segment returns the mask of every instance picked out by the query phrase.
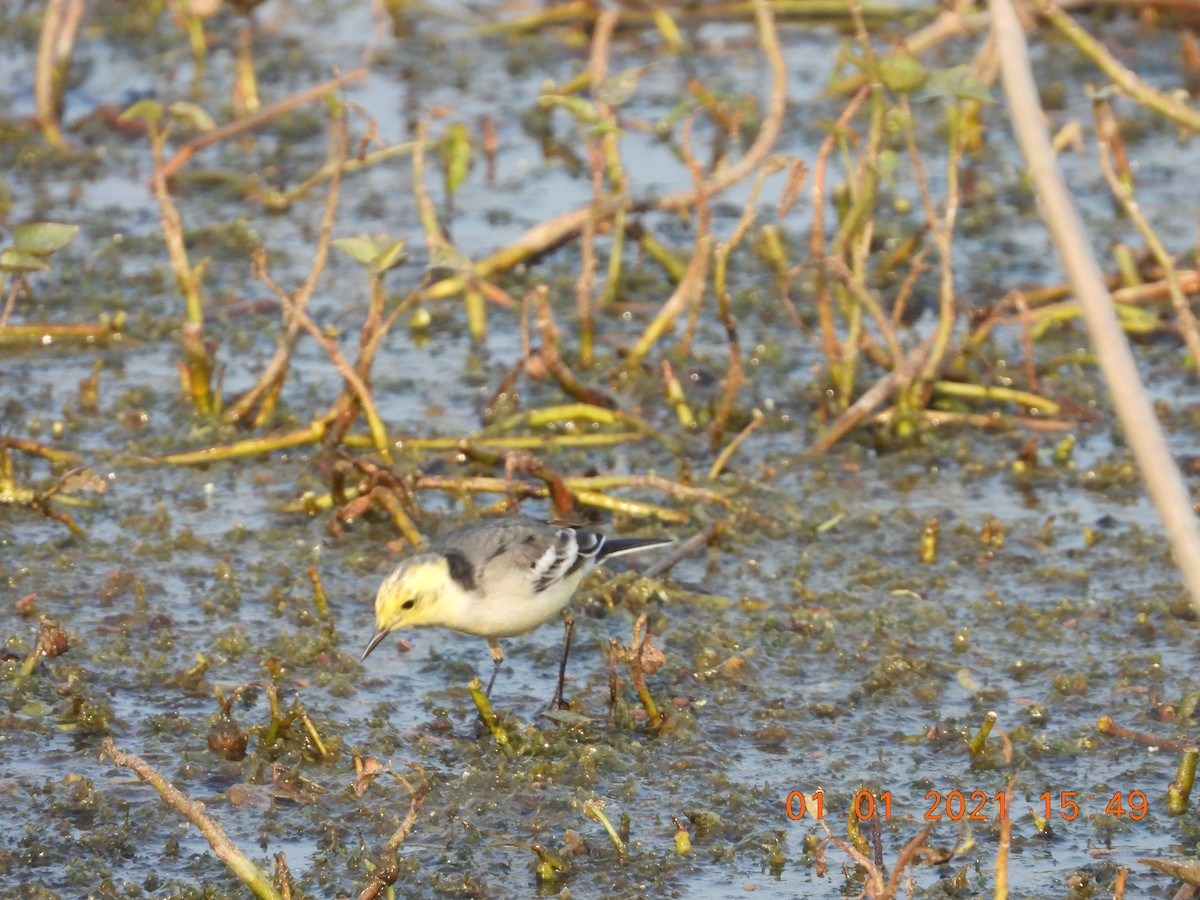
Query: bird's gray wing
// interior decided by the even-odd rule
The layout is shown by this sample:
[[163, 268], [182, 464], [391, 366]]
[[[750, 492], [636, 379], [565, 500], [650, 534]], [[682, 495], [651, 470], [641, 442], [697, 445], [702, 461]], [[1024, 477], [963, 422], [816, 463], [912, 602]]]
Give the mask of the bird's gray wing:
[[470, 570], [488, 582], [488, 591], [515, 587], [517, 582], [538, 592], [573, 574], [596, 559], [604, 544], [603, 535], [583, 529], [566, 526], [556, 526], [530, 519], [511, 519], [478, 523], [461, 528], [430, 548], [445, 555], [449, 559], [452, 575], [457, 569]]

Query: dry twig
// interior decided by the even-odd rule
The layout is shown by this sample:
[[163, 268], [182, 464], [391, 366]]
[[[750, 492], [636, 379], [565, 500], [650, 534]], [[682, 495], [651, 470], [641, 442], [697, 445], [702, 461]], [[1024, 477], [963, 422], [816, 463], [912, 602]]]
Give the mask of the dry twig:
[[102, 757], [107, 756], [118, 766], [133, 770], [140, 780], [153, 786], [165, 802], [199, 828], [215, 853], [246, 886], [261, 900], [282, 900], [282, 896], [272, 883], [269, 875], [261, 870], [232, 843], [222, 828], [207, 812], [203, 803], [191, 799], [176, 788], [155, 769], [139, 757], [119, 750], [111, 739], [106, 737], [102, 743]]

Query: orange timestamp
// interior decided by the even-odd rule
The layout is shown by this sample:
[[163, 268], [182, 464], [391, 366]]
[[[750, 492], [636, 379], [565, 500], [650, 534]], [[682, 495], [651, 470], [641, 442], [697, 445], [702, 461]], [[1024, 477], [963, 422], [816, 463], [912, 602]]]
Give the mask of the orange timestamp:
[[[885, 820], [900, 818], [933, 821], [980, 821], [1007, 819], [1011, 798], [1005, 790], [994, 792], [953, 790], [946, 792], [931, 790], [925, 793], [925, 807], [923, 813], [902, 813], [894, 811], [892, 791], [873, 792], [863, 789], [854, 794], [849, 812], [839, 812], [835, 818], [844, 819], [851, 814], [862, 821], [877, 816]], [[1044, 792], [1038, 797], [1042, 802], [1046, 819], [1058, 818], [1069, 822], [1083, 816], [1093, 819], [1099, 814], [1139, 821], [1145, 818], [1149, 810], [1147, 796], [1142, 790], [1125, 792], [1119, 791], [1104, 795], [1086, 794], [1076, 791]], [[827, 816], [823, 790], [810, 794], [792, 790], [786, 797], [785, 810], [789, 819], [796, 821], [806, 818], [821, 820]], [[1101, 810], [1097, 803], [1105, 803]]]
[[[1048, 820], [1056, 817], [1066, 821], [1072, 821], [1081, 817], [1095, 819], [1098, 815], [1109, 815], [1118, 819], [1126, 817], [1133, 821], [1142, 821], [1150, 811], [1146, 794], [1141, 789], [1125, 792], [1119, 791], [1099, 795], [1074, 791], [1046, 792], [1038, 795], [1044, 806], [1044, 818]], [[1105, 804], [1100, 813], [1095, 812], [1099, 803]]]

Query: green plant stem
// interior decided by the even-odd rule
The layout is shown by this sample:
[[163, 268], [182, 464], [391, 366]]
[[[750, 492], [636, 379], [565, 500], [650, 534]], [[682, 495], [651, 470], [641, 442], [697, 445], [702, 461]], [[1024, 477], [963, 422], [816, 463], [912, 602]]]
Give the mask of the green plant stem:
[[1059, 404], [1043, 396], [1026, 391], [999, 386], [943, 381], [937, 381], [932, 386], [935, 393], [950, 396], [1016, 403], [1023, 406], [1039, 410], [1048, 415], [1058, 415], [1061, 409]]
[[968, 748], [969, 752], [972, 757], [978, 757], [984, 750], [987, 738], [990, 734], [998, 718], [997, 713], [991, 710], [986, 716], [979, 730], [969, 743]]
[[1173, 815], [1182, 815], [1187, 811], [1189, 798], [1193, 788], [1197, 767], [1197, 763], [1200, 758], [1200, 748], [1190, 747], [1181, 751], [1179, 766], [1176, 777], [1168, 787], [1168, 811]]
[[608, 834], [614, 845], [620, 858], [625, 858], [627, 851], [627, 845], [621, 838], [616, 829], [603, 811], [603, 803], [598, 801], [585, 801], [583, 810], [585, 815], [589, 818], [600, 823]]
[[507, 752], [510, 748], [508, 736], [499, 721], [486, 695], [478, 678], [474, 678], [467, 687], [482, 720], [488, 729], [496, 743], [501, 749]]

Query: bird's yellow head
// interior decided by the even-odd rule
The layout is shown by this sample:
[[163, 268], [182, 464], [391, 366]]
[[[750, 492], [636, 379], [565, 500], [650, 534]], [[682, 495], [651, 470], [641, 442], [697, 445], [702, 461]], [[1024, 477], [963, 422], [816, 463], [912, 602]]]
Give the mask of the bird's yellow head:
[[435, 554], [421, 554], [404, 561], [381, 584], [375, 600], [376, 630], [362, 655], [363, 660], [391, 633], [401, 628], [441, 623], [442, 619], [439, 608], [450, 575], [446, 558]]

